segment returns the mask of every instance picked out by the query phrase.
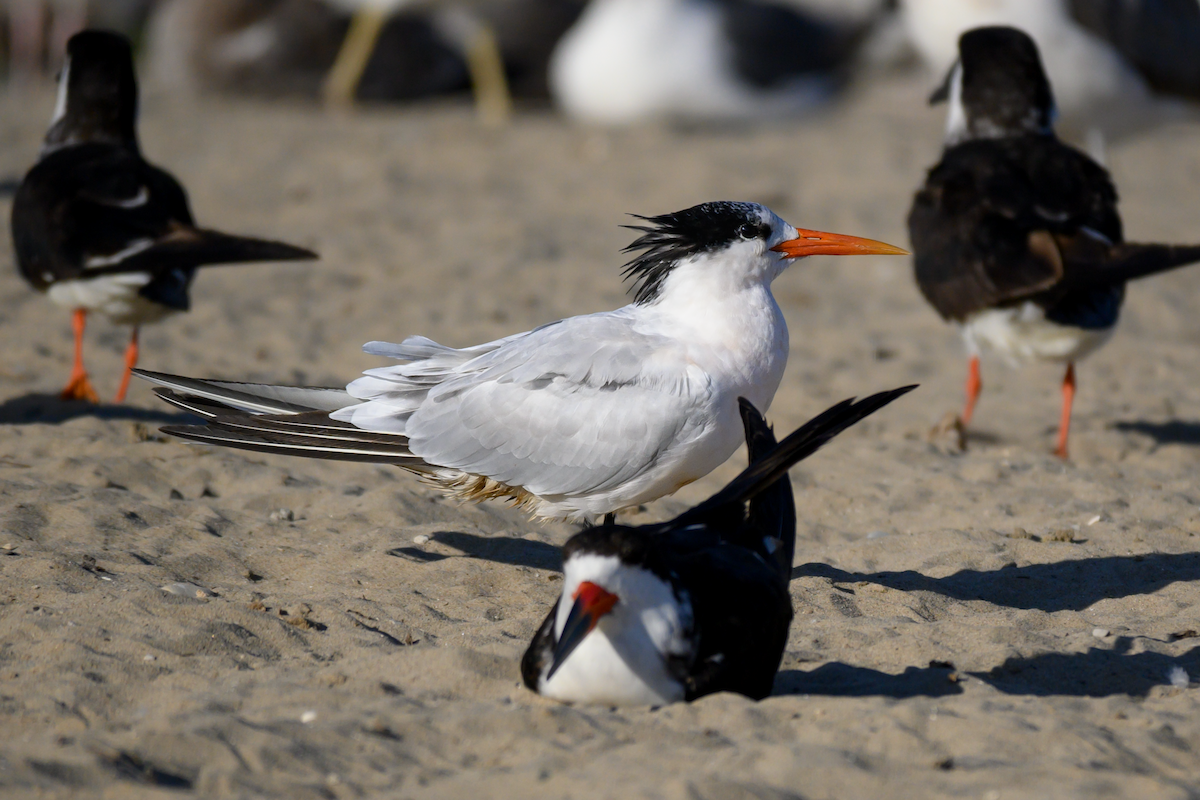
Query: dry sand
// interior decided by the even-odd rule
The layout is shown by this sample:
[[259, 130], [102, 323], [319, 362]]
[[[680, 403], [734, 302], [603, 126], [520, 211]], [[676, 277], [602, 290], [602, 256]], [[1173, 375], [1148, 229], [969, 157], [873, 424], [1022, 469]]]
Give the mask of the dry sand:
[[[797, 615], [774, 696], [759, 703], [726, 694], [658, 710], [574, 708], [543, 701], [519, 685], [517, 660], [559, 587], [557, 549], [573, 529], [535, 524], [499, 504], [461, 507], [394, 469], [263, 456], [165, 441], [155, 427], [179, 418], [140, 384], [125, 407], [82, 408], [53, 400], [70, 367], [69, 314], [27, 290], [2, 246], [0, 272], [0, 794], [16, 797], [167, 797], [180, 795], [309, 798], [395, 797], [940, 798], [1200, 798], [1200, 694], [1168, 680], [1175, 666], [1200, 680], [1200, 485], [1200, 268], [1132, 286], [1119, 334], [1082, 368], [1071, 463], [1051, 458], [1059, 372], [985, 363], [985, 392], [967, 453], [927, 440], [926, 431], [959, 403], [965, 362], [957, 336], [922, 303], [905, 259], [818, 259], [796, 265], [775, 283], [794, 341], [788, 370], [769, 416], [783, 432], [837, 400], [919, 380], [922, 389], [852, 430], [792, 473], [801, 516], [792, 594]], [[542, 112], [520, 117], [506, 130], [481, 130], [462, 106], [328, 116], [309, 108], [222, 103], [176, 106], [151, 96], [142, 117], [144, 151], [187, 184], [203, 224], [294, 241], [322, 252], [320, 264], [211, 269], [196, 281], [193, 312], [145, 330], [143, 366], [188, 374], [338, 385], [379, 362], [358, 352], [361, 342], [419, 333], [460, 346], [625, 302], [618, 275], [626, 212], [663, 213], [709, 199], [760, 199], [794, 223], [904, 243], [908, 199], [937, 152], [942, 113], [923, 106], [924, 81], [889, 78], [812, 121], [712, 131], [653, 127], [610, 134], [573, 128]], [[1200, 240], [1200, 127], [1175, 126], [1110, 149], [1131, 240]], [[33, 160], [53, 102], [50, 93], [0, 99], [0, 174], [20, 174]], [[97, 319], [89, 330], [89, 364], [104, 395], [114, 392], [126, 332]], [[708, 494], [745, 462], [739, 453], [713, 477], [631, 518], [659, 519]]]

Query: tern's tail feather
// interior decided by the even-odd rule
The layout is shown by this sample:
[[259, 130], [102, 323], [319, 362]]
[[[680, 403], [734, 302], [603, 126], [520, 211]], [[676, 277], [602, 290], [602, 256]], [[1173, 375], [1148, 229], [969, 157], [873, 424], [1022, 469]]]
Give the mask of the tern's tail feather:
[[[185, 396], [214, 402], [228, 411], [235, 410], [251, 414], [294, 414], [309, 411], [333, 411], [357, 402], [344, 389], [282, 386], [199, 379], [135, 369], [132, 373], [150, 382], [171, 390], [177, 396]], [[189, 408], [202, 416], [212, 416], [213, 414]]]
[[207, 419], [204, 425], [165, 426], [162, 432], [194, 441], [256, 451], [341, 460], [394, 464], [423, 472], [424, 463], [409, 452], [407, 436], [367, 431], [329, 418], [329, 412], [355, 402], [344, 390], [336, 389], [279, 386], [203, 380], [137, 370], [138, 376], [164, 387], [154, 390], [162, 400]]

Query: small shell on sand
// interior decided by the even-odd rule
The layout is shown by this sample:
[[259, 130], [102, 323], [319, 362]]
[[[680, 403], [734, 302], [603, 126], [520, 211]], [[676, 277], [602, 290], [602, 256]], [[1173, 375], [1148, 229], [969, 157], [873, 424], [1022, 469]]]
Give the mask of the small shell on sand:
[[216, 596], [214, 592], [189, 582], [176, 582], [160, 587], [163, 591], [176, 596], [193, 597], [203, 599], [211, 598]]

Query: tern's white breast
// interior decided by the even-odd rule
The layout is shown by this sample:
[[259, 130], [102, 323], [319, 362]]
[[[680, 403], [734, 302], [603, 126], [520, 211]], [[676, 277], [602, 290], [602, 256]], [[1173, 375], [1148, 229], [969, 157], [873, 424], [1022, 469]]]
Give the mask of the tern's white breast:
[[969, 317], [963, 328], [964, 338], [971, 353], [977, 353], [981, 346], [996, 352], [1015, 365], [1035, 361], [1044, 361], [1066, 363], [1080, 360], [1105, 343], [1115, 330], [1115, 326], [1105, 329], [1087, 329], [1059, 324], [1046, 319], [1044, 311], [1034, 303], [1027, 302], [1018, 307], [983, 311]]
[[115, 274], [88, 279], [69, 280], [52, 284], [47, 291], [51, 300], [59, 305], [74, 309], [81, 308], [103, 314], [117, 324], [128, 324], [137, 325], [156, 322], [174, 310], [149, 300], [139, 294], [139, 290], [151, 281], [152, 277], [149, 273], [136, 272]]

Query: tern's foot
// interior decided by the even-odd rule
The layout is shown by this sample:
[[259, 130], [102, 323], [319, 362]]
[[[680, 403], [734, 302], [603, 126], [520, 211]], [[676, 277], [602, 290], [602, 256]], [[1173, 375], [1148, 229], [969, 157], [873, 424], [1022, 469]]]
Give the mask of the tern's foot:
[[86, 372], [74, 374], [69, 382], [62, 392], [60, 398], [65, 401], [83, 401], [98, 404], [100, 400], [97, 393], [91, 384]]
[[1059, 458], [1065, 461], [1069, 459], [1068, 451], [1065, 445], [1054, 448], [1053, 454]]

